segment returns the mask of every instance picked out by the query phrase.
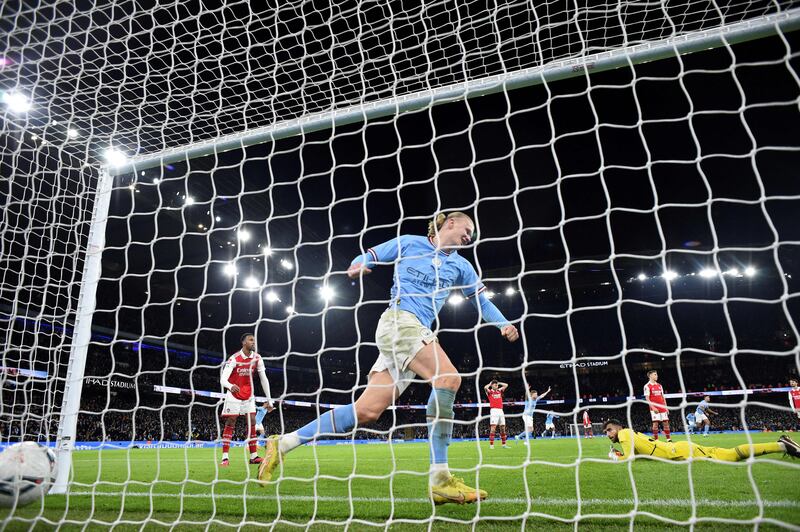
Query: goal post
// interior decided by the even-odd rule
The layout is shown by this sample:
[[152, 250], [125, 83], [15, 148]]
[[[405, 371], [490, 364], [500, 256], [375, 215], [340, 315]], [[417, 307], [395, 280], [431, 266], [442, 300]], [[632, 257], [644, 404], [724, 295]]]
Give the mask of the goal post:
[[62, 494], [67, 492], [72, 472], [72, 455], [77, 436], [76, 429], [80, 408], [88, 346], [92, 337], [92, 323], [96, 302], [97, 287], [101, 274], [101, 260], [105, 246], [105, 236], [110, 200], [112, 192], [113, 177], [106, 170], [101, 170], [98, 178], [89, 230], [84, 267], [79, 298], [75, 314], [75, 322], [73, 330], [73, 340], [69, 354], [57, 432], [56, 449], [58, 468], [56, 478], [50, 492], [54, 494]]

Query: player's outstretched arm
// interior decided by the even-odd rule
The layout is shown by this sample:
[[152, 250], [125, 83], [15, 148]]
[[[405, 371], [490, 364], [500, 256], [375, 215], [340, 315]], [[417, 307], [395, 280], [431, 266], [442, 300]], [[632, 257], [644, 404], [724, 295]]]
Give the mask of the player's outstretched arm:
[[380, 262], [391, 262], [397, 259], [399, 255], [399, 249], [402, 244], [402, 236], [390, 240], [373, 247], [368, 248], [367, 252], [354, 258], [347, 271], [348, 278], [354, 279], [371, 273], [373, 267]]
[[539, 395], [539, 399], [541, 399], [545, 397], [551, 390], [551, 387], [547, 387], [549, 388], [543, 393]]

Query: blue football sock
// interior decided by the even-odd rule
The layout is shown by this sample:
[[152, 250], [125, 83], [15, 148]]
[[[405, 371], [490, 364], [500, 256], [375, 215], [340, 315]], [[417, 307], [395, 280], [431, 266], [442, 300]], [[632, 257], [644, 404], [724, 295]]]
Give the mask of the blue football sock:
[[709, 431], [710, 427], [710, 425], [706, 425], [704, 429], [704, 435], [707, 435]]
[[354, 404], [348, 404], [326, 412], [316, 419], [296, 431], [301, 443], [306, 443], [322, 434], [338, 434], [350, 432], [356, 424]]
[[267, 412], [266, 408], [262, 407], [258, 407], [256, 415], [255, 422], [256, 425], [262, 424], [263, 420], [266, 416]]
[[444, 464], [448, 463], [447, 451], [452, 435], [453, 404], [455, 399], [455, 391], [443, 388], [434, 388], [431, 392], [427, 406], [426, 412], [430, 446], [430, 463], [437, 464]]

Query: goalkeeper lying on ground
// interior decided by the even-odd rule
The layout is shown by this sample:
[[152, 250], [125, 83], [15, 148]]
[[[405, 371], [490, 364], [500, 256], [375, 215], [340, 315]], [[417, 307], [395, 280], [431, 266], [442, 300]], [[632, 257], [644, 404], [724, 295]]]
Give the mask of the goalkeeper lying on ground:
[[774, 453], [785, 453], [794, 458], [800, 457], [800, 446], [787, 436], [781, 436], [776, 443], [743, 444], [732, 448], [708, 447], [684, 441], [672, 443], [652, 439], [645, 435], [624, 427], [621, 422], [615, 419], [610, 419], [604, 423], [603, 429], [605, 433], [612, 442], [621, 444], [623, 456], [642, 455], [671, 460], [701, 459], [708, 458], [717, 460], [734, 462], [744, 460], [751, 456], [758, 456]]

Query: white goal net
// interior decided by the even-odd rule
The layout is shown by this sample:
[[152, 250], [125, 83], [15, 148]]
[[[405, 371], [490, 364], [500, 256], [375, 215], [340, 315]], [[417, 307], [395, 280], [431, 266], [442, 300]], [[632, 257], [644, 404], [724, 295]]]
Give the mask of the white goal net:
[[[3, 526], [304, 528], [465, 526], [508, 529], [596, 526], [800, 526], [800, 496], [790, 488], [800, 471], [789, 436], [800, 427], [798, 320], [800, 168], [800, 7], [795, 1], [569, 2], [282, 2], [259, 6], [244, 2], [132, 2], [8, 2], [0, 6], [0, 357], [0, 446], [30, 439], [57, 449], [59, 470], [51, 495], [31, 505], [0, 510]], [[376, 331], [385, 308], [400, 304], [392, 285], [410, 277], [443, 305], [430, 326], [459, 376], [434, 385], [455, 391], [448, 471], [474, 491], [442, 491], [440, 454], [443, 408], [427, 379], [407, 373], [398, 398], [354, 410], [363, 421], [341, 431], [342, 413], [363, 396], [382, 341]], [[263, 360], [270, 391], [253, 378], [258, 407], [268, 393], [277, 408], [266, 414], [255, 451], [245, 416], [227, 430], [223, 365], [250, 333]], [[409, 262], [421, 257], [396, 242], [423, 242], [434, 215], [466, 212], [476, 231], [421, 270]], [[284, 447], [310, 430], [313, 438], [284, 455], [267, 484], [256, 479], [269, 435], [278, 435]], [[452, 283], [439, 268], [456, 257], [479, 275]], [[519, 329], [519, 341], [505, 341], [491, 308]], [[359, 255], [373, 266], [371, 275], [352, 280], [346, 272]], [[503, 416], [490, 407], [486, 385], [502, 383]], [[635, 449], [625, 445], [625, 427], [641, 434]], [[590, 415], [594, 438], [583, 438], [583, 412]]]

